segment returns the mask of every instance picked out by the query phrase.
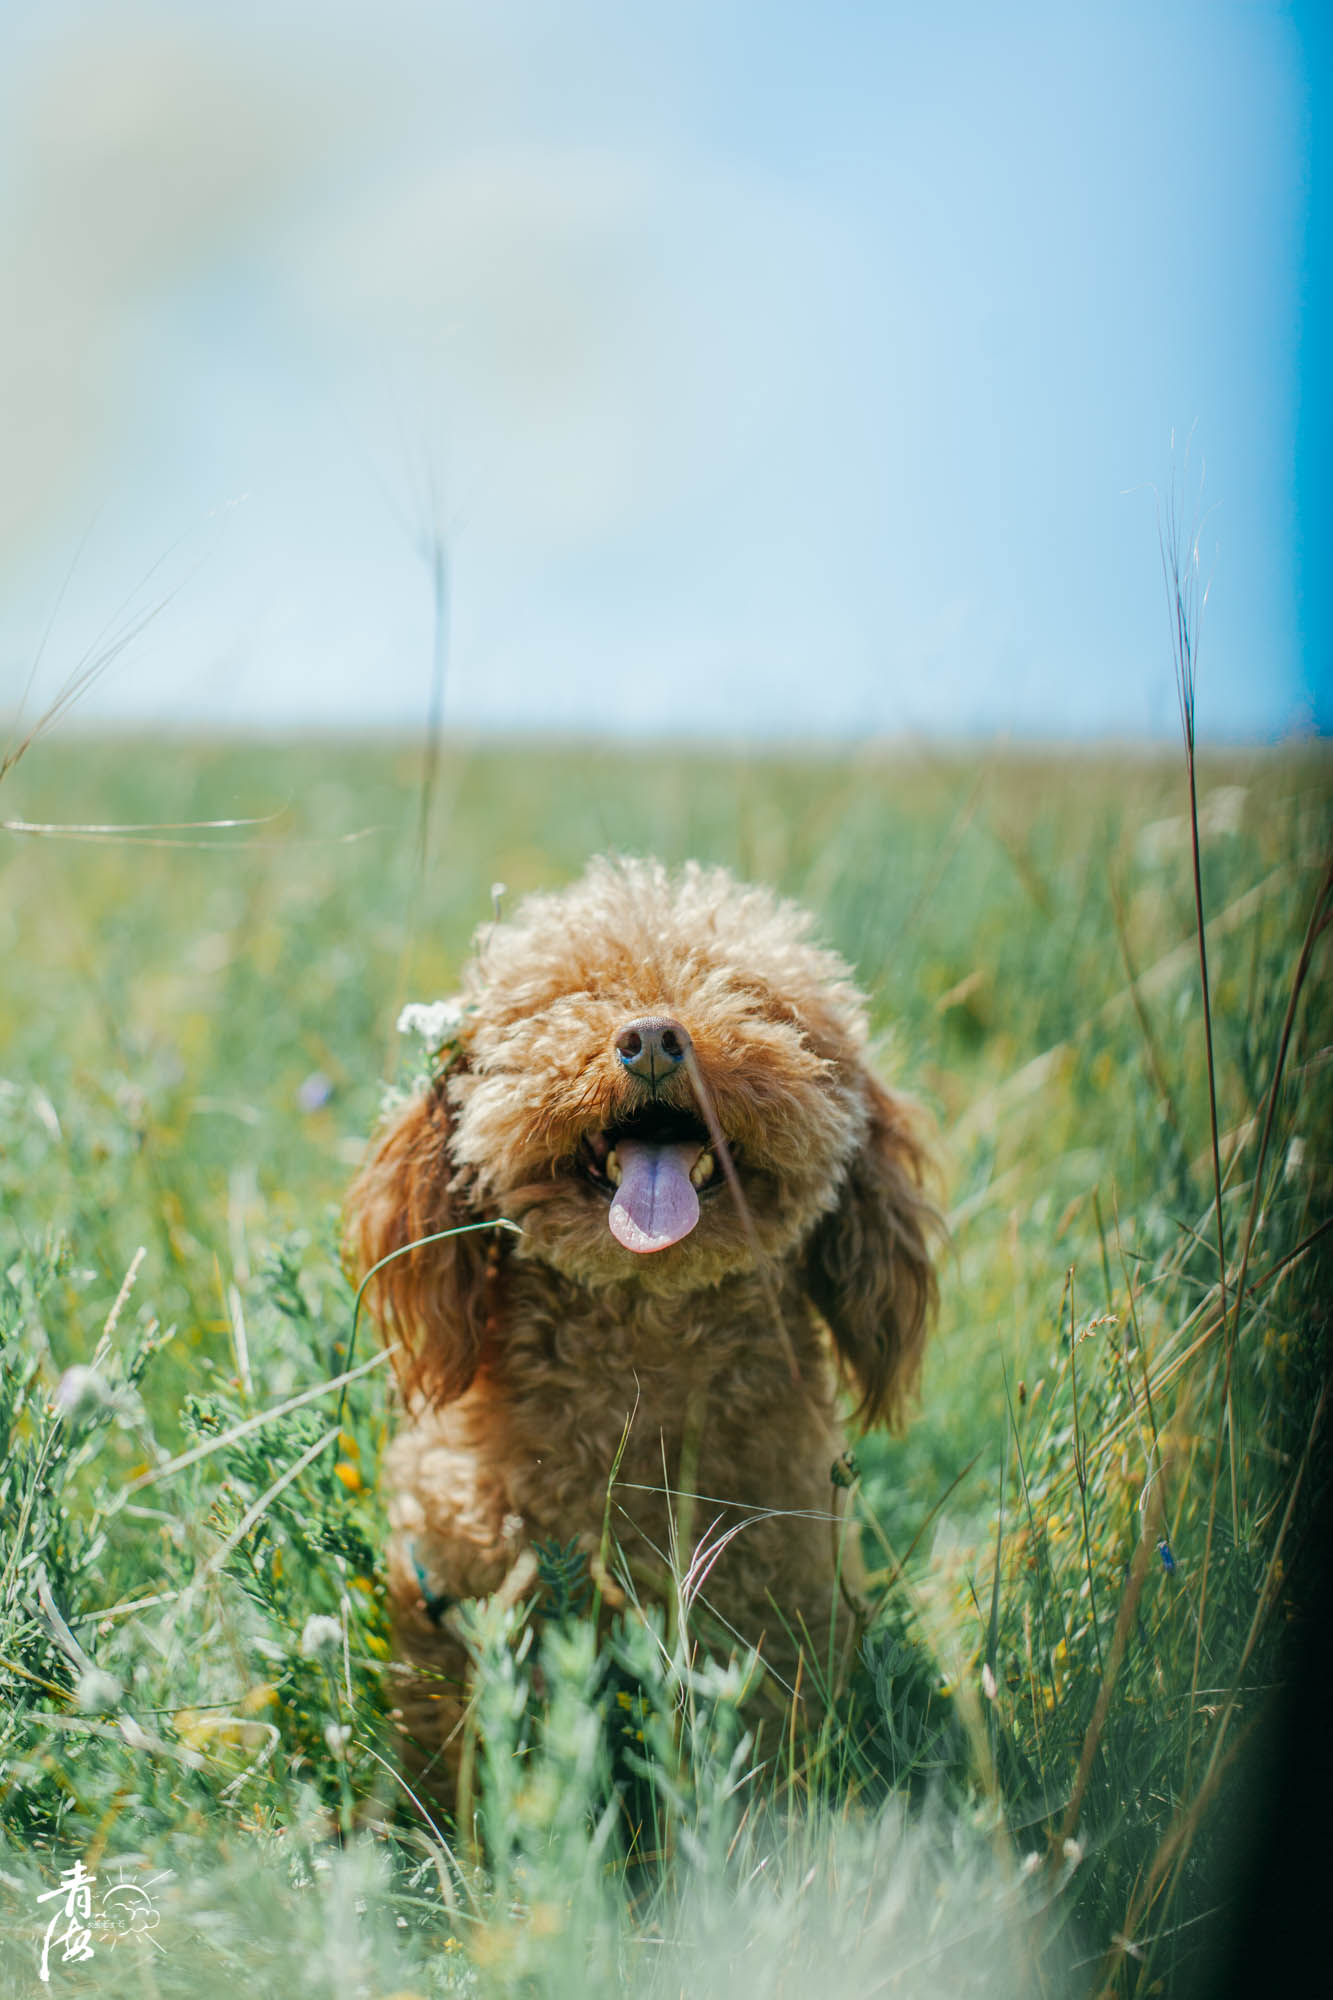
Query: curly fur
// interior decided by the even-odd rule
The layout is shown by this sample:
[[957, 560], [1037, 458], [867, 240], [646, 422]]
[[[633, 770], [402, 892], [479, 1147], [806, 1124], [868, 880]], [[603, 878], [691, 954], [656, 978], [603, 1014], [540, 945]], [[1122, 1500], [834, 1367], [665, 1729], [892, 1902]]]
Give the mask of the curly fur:
[[[524, 1233], [477, 1232], [409, 1251], [379, 1272], [369, 1291], [394, 1355], [407, 1421], [388, 1454], [393, 1495], [390, 1581], [408, 1761], [447, 1792], [458, 1758], [468, 1661], [447, 1609], [456, 1600], [526, 1585], [534, 1542], [577, 1537], [593, 1553], [609, 1525], [641, 1589], [661, 1595], [672, 1532], [705, 1535], [745, 1522], [710, 1572], [703, 1594], [728, 1630], [790, 1680], [804, 1634], [825, 1649], [836, 1607], [830, 1471], [843, 1445], [836, 1410], [839, 1377], [853, 1388], [861, 1422], [897, 1421], [915, 1385], [936, 1287], [929, 1253], [935, 1216], [924, 1190], [926, 1159], [917, 1114], [867, 1067], [865, 1007], [842, 960], [809, 941], [810, 918], [790, 903], [693, 863], [674, 876], [652, 862], [599, 860], [565, 893], [530, 896], [512, 921], [482, 928], [464, 976], [465, 1027], [440, 1076], [381, 1135], [349, 1196], [350, 1241], [362, 1271], [420, 1238], [465, 1222], [508, 1216]], [[588, 1172], [588, 1142], [641, 1114], [648, 1090], [616, 1057], [615, 1038], [628, 1021], [665, 1014], [687, 1030], [694, 1057], [651, 1092], [653, 1109], [720, 1128], [735, 1169], [703, 1197], [697, 1227], [665, 1249], [636, 1256], [607, 1227], [611, 1191]]]

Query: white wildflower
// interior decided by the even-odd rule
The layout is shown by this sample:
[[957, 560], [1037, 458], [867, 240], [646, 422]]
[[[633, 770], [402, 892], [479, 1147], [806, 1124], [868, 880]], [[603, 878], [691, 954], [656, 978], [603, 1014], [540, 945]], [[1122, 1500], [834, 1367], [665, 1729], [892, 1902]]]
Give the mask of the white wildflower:
[[403, 1006], [397, 1021], [397, 1031], [403, 1034], [416, 1033], [431, 1047], [438, 1047], [456, 1038], [461, 1030], [464, 1019], [464, 1006], [459, 998], [452, 997], [429, 1003], [413, 1002]]
[[998, 1691], [996, 1679], [989, 1661], [983, 1664], [981, 1679], [983, 1692], [987, 1700], [992, 1702], [996, 1700]]
[[1038, 1851], [1029, 1851], [1024, 1857], [1020, 1865], [1020, 1877], [1024, 1879], [1029, 1878], [1039, 1870], [1042, 1864], [1042, 1857]]
[[80, 1710], [89, 1714], [96, 1714], [117, 1707], [123, 1692], [121, 1684], [116, 1678], [93, 1665], [89, 1665], [81, 1673], [77, 1684], [76, 1697]]
[[1299, 1135], [1294, 1135], [1290, 1141], [1285, 1158], [1283, 1180], [1289, 1182], [1299, 1177], [1304, 1166], [1306, 1153], [1305, 1140]]
[[38, 1087], [31, 1092], [31, 1102], [36, 1115], [51, 1139], [57, 1143], [63, 1143], [63, 1136], [58, 1115], [49, 1097]]
[[1080, 1865], [1084, 1857], [1084, 1850], [1082, 1845], [1076, 1838], [1066, 1838], [1062, 1845], [1062, 1854], [1071, 1872]]
[[77, 1364], [66, 1369], [62, 1375], [55, 1393], [55, 1405], [68, 1417], [75, 1421], [89, 1418], [97, 1409], [110, 1407], [114, 1400], [110, 1387], [97, 1370], [85, 1365]]
[[332, 1616], [313, 1614], [307, 1618], [301, 1637], [299, 1650], [302, 1657], [308, 1659], [314, 1658], [323, 1653], [335, 1651], [342, 1642], [342, 1628], [339, 1620]]
[[344, 1756], [352, 1732], [350, 1726], [330, 1722], [325, 1728], [324, 1737], [327, 1745], [334, 1756], [340, 1758]]

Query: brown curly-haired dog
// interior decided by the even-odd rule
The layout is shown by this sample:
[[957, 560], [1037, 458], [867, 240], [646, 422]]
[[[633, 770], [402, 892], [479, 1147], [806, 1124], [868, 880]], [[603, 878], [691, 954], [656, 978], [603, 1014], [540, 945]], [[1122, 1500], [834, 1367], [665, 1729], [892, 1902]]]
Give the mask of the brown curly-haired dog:
[[916, 1378], [935, 1286], [928, 1248], [934, 1213], [922, 1190], [924, 1156], [914, 1116], [867, 1068], [865, 1007], [842, 960], [808, 941], [810, 919], [792, 904], [693, 863], [674, 877], [652, 862], [599, 860], [565, 893], [530, 896], [513, 920], [482, 928], [463, 981], [461, 1026], [431, 1087], [392, 1119], [354, 1185], [348, 1213], [362, 1270], [420, 1238], [477, 1219], [510, 1217], [523, 1234], [483, 1231], [432, 1243], [389, 1262], [370, 1287], [380, 1325], [391, 1338], [408, 1421], [388, 1454], [393, 1495], [390, 1581], [408, 1762], [447, 1794], [456, 1771], [466, 1702], [467, 1655], [449, 1620], [453, 1601], [526, 1586], [535, 1542], [576, 1538], [595, 1557], [607, 1522], [638, 1588], [664, 1595], [668, 1549], [687, 1567], [696, 1537], [716, 1559], [701, 1594], [720, 1622], [790, 1684], [802, 1644], [826, 1658], [837, 1599], [832, 1469], [843, 1446], [835, 1411], [839, 1375], [853, 1385], [863, 1422], [895, 1418]]

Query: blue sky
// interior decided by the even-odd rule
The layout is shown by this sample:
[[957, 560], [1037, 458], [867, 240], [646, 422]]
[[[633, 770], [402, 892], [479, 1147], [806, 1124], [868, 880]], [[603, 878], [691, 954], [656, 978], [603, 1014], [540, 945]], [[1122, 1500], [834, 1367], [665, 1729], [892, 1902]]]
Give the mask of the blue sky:
[[86, 700], [88, 717], [222, 726], [415, 727], [427, 709], [433, 613], [422, 544], [439, 524], [454, 580], [447, 715], [461, 728], [798, 737], [889, 735], [1155, 736], [1177, 727], [1153, 492], [1174, 482], [1209, 588], [1199, 652], [1199, 727], [1215, 737], [1269, 737], [1333, 721], [1324, 576], [1328, 532], [1326, 10], [1263, 4], [853, 6], [552, 4], [71, 6], [4, 8], [0, 236], [24, 310], [0, 328], [0, 416], [9, 445], [0, 512], [0, 707], [16, 702], [51, 622], [28, 701], [37, 704], [120, 617], [171, 600]]

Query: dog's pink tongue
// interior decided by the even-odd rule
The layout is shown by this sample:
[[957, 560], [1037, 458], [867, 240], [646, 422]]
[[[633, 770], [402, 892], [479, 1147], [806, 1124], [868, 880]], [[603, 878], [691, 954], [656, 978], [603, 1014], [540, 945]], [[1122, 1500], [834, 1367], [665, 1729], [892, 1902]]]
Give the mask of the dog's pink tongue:
[[680, 1240], [694, 1228], [699, 1218], [699, 1198], [688, 1176], [700, 1150], [698, 1143], [656, 1144], [640, 1140], [622, 1140], [616, 1148], [622, 1177], [610, 1209], [609, 1222], [613, 1234], [624, 1247], [636, 1253], [656, 1252]]

